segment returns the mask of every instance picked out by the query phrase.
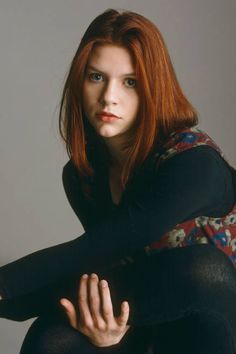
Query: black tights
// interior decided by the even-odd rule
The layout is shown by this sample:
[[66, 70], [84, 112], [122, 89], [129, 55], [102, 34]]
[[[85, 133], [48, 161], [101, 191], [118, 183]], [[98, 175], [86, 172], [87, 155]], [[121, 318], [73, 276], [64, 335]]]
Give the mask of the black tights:
[[106, 272], [99, 274], [100, 278], [107, 278], [111, 291], [115, 315], [119, 313], [120, 302], [125, 299], [129, 302], [131, 311], [129, 320], [130, 328], [119, 344], [105, 348], [99, 348], [92, 345], [84, 335], [71, 328], [61, 313], [44, 315], [40, 316], [32, 325], [25, 339], [20, 354], [97, 354], [101, 353], [118, 354], [143, 354], [147, 352], [148, 347], [152, 347], [152, 353], [157, 354], [232, 354], [236, 352], [236, 272], [230, 260], [220, 251], [209, 245], [199, 245], [177, 249], [172, 249], [147, 258], [138, 264], [133, 264], [124, 268], [118, 268], [114, 271]]
[[110, 354], [144, 354], [148, 344], [148, 335], [147, 328], [130, 328], [129, 330], [122, 339], [119, 345], [115, 345], [105, 348], [96, 347], [89, 342], [88, 338], [68, 325], [68, 323], [62, 320], [58, 322], [58, 318], [47, 318], [43, 317], [36, 320], [31, 327], [24, 341], [20, 354], [78, 354], [101, 354], [105, 353]]
[[65, 322], [56, 318], [40, 318], [35, 321], [31, 327], [23, 343], [20, 354], [114, 354], [142, 354], [146, 353], [161, 354], [225, 354], [235, 353], [231, 335], [225, 322], [215, 314], [194, 313], [183, 319], [170, 322], [162, 325], [133, 327], [127, 332], [119, 344], [105, 348], [100, 348], [96, 347], [90, 343], [87, 337], [72, 328]]

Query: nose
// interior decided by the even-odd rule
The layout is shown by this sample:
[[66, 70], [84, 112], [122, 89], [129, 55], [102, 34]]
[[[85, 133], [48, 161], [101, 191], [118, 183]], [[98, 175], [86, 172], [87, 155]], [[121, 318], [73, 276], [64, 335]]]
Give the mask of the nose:
[[113, 81], [109, 81], [111, 82], [107, 82], [104, 86], [99, 99], [100, 103], [106, 106], [111, 105], [117, 104], [118, 102], [118, 89], [117, 84]]

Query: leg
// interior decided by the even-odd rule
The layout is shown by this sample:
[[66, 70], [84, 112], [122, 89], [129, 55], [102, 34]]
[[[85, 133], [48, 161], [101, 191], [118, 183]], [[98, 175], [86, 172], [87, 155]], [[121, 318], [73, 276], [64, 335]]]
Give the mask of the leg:
[[[236, 293], [236, 271], [230, 260], [220, 251], [209, 245], [199, 245], [190, 247], [169, 250], [148, 258], [137, 264], [127, 266], [125, 270], [117, 269], [113, 276], [113, 292], [119, 300], [128, 299], [131, 308], [130, 323], [141, 326], [148, 325], [162, 326], [162, 330], [167, 336], [167, 340], [171, 342], [171, 336], [168, 332], [176, 323], [184, 325], [192, 344], [196, 338], [194, 334], [205, 328], [201, 336], [206, 337], [211, 334], [212, 339], [215, 327], [219, 333], [226, 333], [221, 338], [228, 338], [220, 344], [234, 349], [224, 349], [224, 354], [236, 352], [236, 307], [235, 303]], [[186, 342], [183, 330], [180, 343]], [[215, 339], [207, 343], [213, 348]], [[211, 353], [202, 347], [202, 352]]]
[[198, 312], [185, 318], [161, 325], [153, 326], [152, 333], [153, 340], [152, 349], [152, 354], [171, 354], [175, 353], [188, 354], [235, 354], [234, 346], [232, 342], [232, 337], [228, 330], [227, 325], [223, 319], [215, 314], [211, 314], [202, 312]]
[[100, 348], [96, 347], [90, 343], [86, 336], [70, 327], [66, 320], [58, 316], [52, 316], [48, 317], [42, 317], [37, 319], [32, 325], [27, 334], [22, 346], [20, 354], [100, 354], [144, 354], [147, 347], [150, 334], [150, 330], [145, 328], [131, 328], [122, 339], [119, 344], [105, 348]]
[[[112, 297], [114, 300], [114, 311], [116, 315], [119, 314], [120, 304], [121, 300], [128, 300], [131, 308], [129, 323], [132, 327], [159, 325], [164, 326], [168, 323], [180, 320], [184, 320], [189, 316], [197, 312], [203, 314], [214, 314], [222, 319], [221, 326], [226, 325], [230, 339], [235, 347], [236, 343], [236, 308], [235, 304], [236, 292], [236, 271], [229, 259], [223, 253], [212, 246], [208, 245], [198, 245], [179, 249], [172, 249], [161, 253], [154, 256], [148, 257], [137, 263], [110, 271], [97, 273], [102, 277], [108, 280], [111, 290]], [[28, 344], [24, 344], [22, 354], [28, 354], [25, 348]], [[26, 343], [31, 342], [27, 338]], [[225, 351], [224, 354], [232, 353]]]

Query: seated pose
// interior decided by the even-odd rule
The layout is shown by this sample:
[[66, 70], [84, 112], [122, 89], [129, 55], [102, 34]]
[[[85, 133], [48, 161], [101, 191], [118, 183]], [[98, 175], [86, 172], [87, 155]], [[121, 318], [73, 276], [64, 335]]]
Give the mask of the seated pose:
[[236, 192], [236, 172], [225, 159], [219, 147], [206, 133], [197, 127], [198, 122], [197, 113], [183, 93], [178, 82], [167, 50], [162, 37], [156, 26], [143, 16], [129, 11], [121, 12], [110, 9], [96, 17], [85, 32], [71, 65], [62, 96], [60, 112], [60, 132], [66, 144], [69, 160], [63, 170], [63, 183], [68, 200], [86, 231], [82, 235], [68, 242], [35, 252], [0, 268], [0, 317], [20, 321], [33, 317], [38, 317], [29, 329], [21, 349], [21, 354], [87, 354], [106, 353], [139, 354], [149, 353], [158, 354], [229, 354], [236, 353]]

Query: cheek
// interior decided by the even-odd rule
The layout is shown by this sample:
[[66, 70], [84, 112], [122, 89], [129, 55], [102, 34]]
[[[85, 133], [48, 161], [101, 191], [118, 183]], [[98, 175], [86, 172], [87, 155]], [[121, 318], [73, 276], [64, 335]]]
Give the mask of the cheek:
[[92, 98], [91, 93], [85, 86], [82, 93], [82, 94], [83, 110], [84, 108], [85, 112], [89, 110], [92, 104]]
[[130, 108], [133, 112], [134, 114], [138, 114], [137, 113], [139, 109], [139, 100], [140, 102], [138, 95], [136, 94], [134, 95], [130, 98]]
[[99, 95], [99, 91], [98, 88], [87, 86], [85, 85], [84, 89], [83, 90], [83, 102], [88, 106], [90, 106], [96, 103], [98, 99]]

